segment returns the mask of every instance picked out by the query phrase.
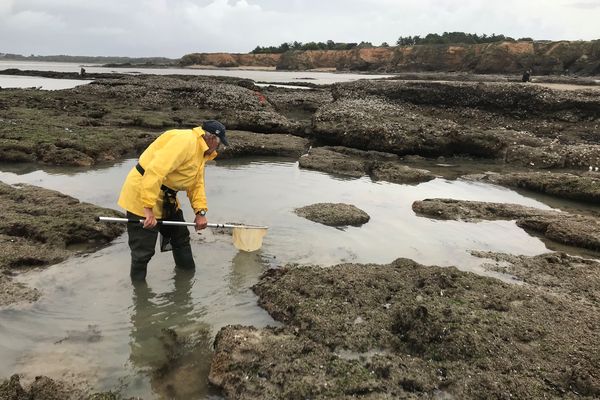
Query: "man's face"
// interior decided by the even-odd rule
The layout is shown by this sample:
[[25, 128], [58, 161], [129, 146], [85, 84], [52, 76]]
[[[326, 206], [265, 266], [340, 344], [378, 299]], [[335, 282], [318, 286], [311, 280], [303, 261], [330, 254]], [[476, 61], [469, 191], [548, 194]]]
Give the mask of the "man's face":
[[213, 152], [219, 148], [220, 143], [220, 139], [218, 136], [211, 134], [205, 134], [205, 140], [209, 148], [205, 153], [208, 155], [213, 153]]

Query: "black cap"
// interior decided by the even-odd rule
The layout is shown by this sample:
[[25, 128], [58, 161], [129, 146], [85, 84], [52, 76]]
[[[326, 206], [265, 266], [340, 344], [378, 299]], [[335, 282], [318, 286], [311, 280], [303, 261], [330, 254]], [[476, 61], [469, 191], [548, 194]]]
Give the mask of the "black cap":
[[218, 121], [214, 120], [208, 120], [203, 122], [202, 127], [203, 130], [219, 137], [221, 142], [226, 146], [228, 146], [228, 142], [226, 136], [226, 129], [224, 125]]

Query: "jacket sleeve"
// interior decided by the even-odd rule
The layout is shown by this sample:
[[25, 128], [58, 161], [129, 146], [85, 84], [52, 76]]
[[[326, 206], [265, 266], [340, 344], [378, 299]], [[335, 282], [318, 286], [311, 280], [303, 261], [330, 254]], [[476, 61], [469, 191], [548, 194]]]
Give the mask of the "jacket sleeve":
[[185, 135], [174, 135], [162, 149], [158, 150], [149, 165], [144, 165], [145, 172], [142, 178], [140, 194], [142, 203], [144, 207], [151, 208], [155, 206], [160, 192], [160, 188], [167, 175], [186, 161], [189, 152], [192, 147], [189, 138]]
[[214, 159], [217, 155], [216, 151], [211, 155], [204, 159], [203, 165], [200, 167], [200, 171], [198, 172], [197, 179], [194, 186], [187, 191], [187, 194], [194, 212], [197, 213], [201, 209], [208, 210], [206, 194], [205, 193], [205, 181], [204, 177], [206, 162]]
[[194, 212], [197, 213], [201, 209], [208, 209], [207, 205], [207, 201], [205, 192], [204, 173], [204, 164], [200, 169], [200, 170], [197, 176], [197, 180], [194, 186], [187, 191], [187, 194]]

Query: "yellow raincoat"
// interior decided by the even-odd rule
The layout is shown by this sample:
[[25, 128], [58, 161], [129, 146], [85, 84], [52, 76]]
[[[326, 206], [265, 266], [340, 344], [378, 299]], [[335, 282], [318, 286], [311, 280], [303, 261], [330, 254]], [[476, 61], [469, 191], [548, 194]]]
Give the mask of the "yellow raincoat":
[[213, 159], [217, 156], [216, 151], [205, 157], [204, 152], [209, 148], [203, 139], [204, 131], [200, 126], [192, 129], [170, 130], [160, 135], [142, 154], [139, 159], [139, 163], [145, 171], [143, 177], [135, 167], [129, 172], [121, 191], [118, 204], [126, 210], [140, 216], [144, 216], [144, 207], [152, 208], [154, 214], [157, 219], [162, 218], [163, 196], [161, 184], [176, 191], [186, 191], [194, 212], [207, 208], [207, 203], [204, 182], [204, 171], [206, 162]]

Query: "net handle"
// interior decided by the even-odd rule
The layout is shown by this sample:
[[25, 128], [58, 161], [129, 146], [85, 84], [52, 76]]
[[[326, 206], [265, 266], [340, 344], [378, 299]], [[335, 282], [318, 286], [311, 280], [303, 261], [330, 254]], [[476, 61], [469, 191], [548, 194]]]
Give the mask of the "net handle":
[[[132, 219], [112, 217], [105, 217], [99, 216], [94, 218], [96, 222], [103, 222], [126, 223], [143, 224], [145, 220], [143, 219]], [[206, 225], [211, 228], [227, 228], [229, 229], [233, 228], [252, 229], [268, 229], [268, 226], [243, 225], [233, 224], [209, 223]], [[179, 221], [171, 221], [157, 220], [158, 225], [179, 226], [195, 226], [195, 223], [191, 222]]]

